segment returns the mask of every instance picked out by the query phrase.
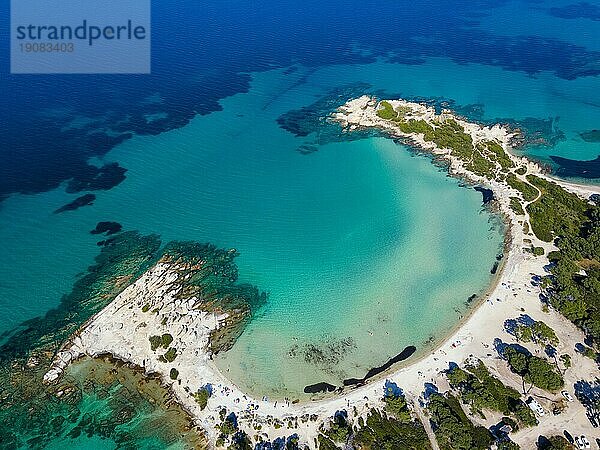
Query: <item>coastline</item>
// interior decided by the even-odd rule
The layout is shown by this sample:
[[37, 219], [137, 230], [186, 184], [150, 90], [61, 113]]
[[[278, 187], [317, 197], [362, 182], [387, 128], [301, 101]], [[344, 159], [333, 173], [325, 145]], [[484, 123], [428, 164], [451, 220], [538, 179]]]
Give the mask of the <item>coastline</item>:
[[[373, 406], [383, 407], [381, 396], [385, 377], [397, 381], [403, 388], [408, 399], [415, 401], [419, 396], [425, 382], [437, 380], [440, 372], [452, 362], [460, 362], [472, 355], [488, 359], [490, 341], [497, 336], [507, 337], [502, 328], [504, 319], [523, 312], [540, 317], [541, 309], [537, 291], [530, 286], [531, 273], [542, 273], [547, 257], [536, 257], [523, 251], [525, 239], [536, 239], [525, 232], [518, 216], [510, 209], [508, 200], [513, 193], [505, 184], [475, 176], [464, 168], [461, 162], [425, 141], [412, 136], [420, 150], [448, 163], [448, 175], [490, 188], [494, 193], [505, 229], [504, 255], [490, 285], [467, 309], [463, 318], [447, 333], [434, 342], [429, 350], [423, 349], [423, 354], [397, 363], [360, 386], [345, 390], [340, 394], [325, 395], [309, 401], [274, 403], [249, 397], [222, 374], [210, 358], [209, 335], [219, 329], [226, 317], [213, 313], [194, 312], [194, 308], [170, 295], [176, 281], [168, 267], [157, 265], [126, 289], [108, 306], [91, 318], [62, 348], [54, 365], [45, 378], [46, 383], [54, 382], [70, 362], [84, 355], [93, 356], [108, 353], [115, 358], [138, 365], [145, 373], [158, 372], [165, 386], [170, 386], [179, 403], [204, 428], [212, 443], [217, 439], [218, 408], [224, 407], [238, 415], [240, 428], [250, 435], [256, 434], [255, 423], [261, 423], [261, 434], [269, 437], [278, 435], [278, 428], [270, 417], [283, 421], [287, 418], [316, 415], [319, 419], [296, 425], [285, 432], [300, 434], [302, 442], [312, 442], [319, 433], [319, 426], [336, 411], [351, 405], [356, 406], [356, 415], [362, 416]], [[165, 316], [174, 330], [172, 346], [177, 347], [177, 359], [167, 363], [155, 360], [155, 352], [148, 350], [148, 337], [166, 331], [162, 320]], [[600, 188], [573, 186], [566, 182], [545, 175], [537, 163], [509, 153], [511, 157], [527, 167], [529, 172], [551, 180], [568, 189], [573, 189], [579, 194], [600, 192]], [[205, 410], [201, 409], [192, 394], [208, 382], [216, 387]], [[483, 127], [492, 137], [501, 137], [505, 151], [509, 152], [510, 134], [500, 126]], [[581, 338], [581, 332], [553, 311], [551, 321], [560, 324], [559, 329]], [[138, 312], [150, 298], [159, 311], [156, 315]], [[169, 370], [174, 367], [179, 371], [180, 380], [169, 380]], [[350, 131], [359, 129], [360, 119], [355, 122], [347, 121], [346, 128]], [[170, 321], [168, 314], [175, 311], [184, 322]], [[547, 253], [555, 247], [551, 244], [541, 243]], [[501, 371], [500, 366], [491, 360], [492, 370]], [[261, 409], [251, 408], [247, 405], [258, 405]], [[404, 140], [408, 136], [394, 136]], [[160, 315], [163, 307], [166, 316]], [[343, 118], [337, 118], [343, 126]]]
[[179, 403], [174, 395], [170, 386], [166, 385], [159, 374], [148, 374], [142, 368], [113, 357], [109, 355], [99, 355], [95, 358], [83, 357], [70, 365], [65, 374], [66, 388], [60, 387], [67, 391], [72, 379], [75, 384], [111, 386], [118, 382], [126, 392], [135, 392], [158, 411], [157, 417], [149, 422], [148, 426], [136, 431], [136, 435], [143, 435], [152, 436], [157, 434], [156, 426], [162, 429], [160, 434], [165, 440], [165, 444], [183, 441], [189, 447], [199, 449], [208, 448], [208, 443], [203, 433], [199, 430], [195, 424], [193, 416]]

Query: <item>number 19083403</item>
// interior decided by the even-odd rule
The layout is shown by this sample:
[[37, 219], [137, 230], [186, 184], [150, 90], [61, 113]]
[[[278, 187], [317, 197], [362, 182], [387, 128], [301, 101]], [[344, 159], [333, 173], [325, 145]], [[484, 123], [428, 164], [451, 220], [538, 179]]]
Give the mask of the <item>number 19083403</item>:
[[45, 43], [20, 43], [20, 51], [24, 53], [69, 53], [74, 52], [75, 48], [73, 43], [55, 43], [47, 42]]

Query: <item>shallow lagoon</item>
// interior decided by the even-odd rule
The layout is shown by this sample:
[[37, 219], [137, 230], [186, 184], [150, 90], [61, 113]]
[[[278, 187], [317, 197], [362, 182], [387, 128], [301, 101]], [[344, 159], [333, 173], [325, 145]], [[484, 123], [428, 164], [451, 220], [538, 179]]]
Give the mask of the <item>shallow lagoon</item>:
[[[333, 83], [327, 70], [312, 73], [301, 68], [290, 75], [278, 70], [255, 75], [249, 92], [224, 99], [222, 111], [195, 118], [188, 126], [156, 136], [136, 137], [118, 146], [105, 157], [104, 162], [119, 161], [128, 169], [126, 181], [97, 198], [93, 205], [55, 215], [51, 212], [74, 197], [58, 190], [36, 196], [8, 198], [3, 213], [24, 218], [18, 228], [5, 221], [2, 225], [20, 239], [10, 241], [12, 267], [23, 267], [18, 276], [46, 296], [69, 287], [69, 275], [74, 276], [97, 251], [94, 243], [102, 238], [89, 233], [99, 220], [120, 222], [124, 229], [160, 234], [164, 241], [190, 239], [238, 249], [240, 278], [270, 293], [268, 305], [261, 309], [233, 349], [217, 358], [217, 364], [236, 382], [253, 392], [272, 395], [302, 392], [304, 385], [325, 381], [338, 385], [343, 378], [361, 378], [372, 367], [380, 366], [410, 344], [419, 348], [448, 332], [465, 312], [467, 298], [486, 289], [491, 279], [490, 270], [502, 246], [502, 226], [482, 206], [482, 195], [450, 178], [426, 156], [415, 156], [407, 148], [381, 136], [349, 141], [330, 135], [325, 138], [314, 133], [298, 138], [278, 125], [280, 115], [311, 104], [337, 87], [351, 85], [360, 94], [363, 88], [350, 77], [341, 84]], [[306, 143], [318, 151], [306, 155], [296, 150]], [[23, 258], [24, 236], [34, 257]], [[395, 67], [380, 66], [378, 74], [383, 76]]]
[[502, 238], [500, 222], [482, 208], [482, 195], [450, 178], [425, 156], [417, 156], [389, 139], [375, 137], [317, 145], [317, 151], [306, 156], [295, 150], [304, 143], [314, 144], [314, 135], [296, 137], [276, 124], [279, 115], [308, 104], [328, 92], [329, 86], [298, 82], [305, 74], [285, 75], [279, 70], [255, 76], [250, 92], [223, 100], [223, 111], [194, 119], [187, 127], [150, 138], [136, 138], [119, 146], [106, 158], [123, 161], [129, 169], [127, 181], [106, 193], [94, 207], [96, 214], [143, 232], [160, 232], [164, 240], [189, 238], [239, 250], [240, 278], [270, 293], [269, 299], [231, 351], [218, 357], [217, 364], [235, 381], [256, 394], [297, 394], [308, 384], [324, 381], [339, 383], [343, 378], [361, 377], [372, 367], [381, 365], [409, 344], [422, 348], [430, 338], [438, 338], [454, 326], [465, 311], [466, 298], [487, 288], [490, 281], [490, 269], [501, 250]]

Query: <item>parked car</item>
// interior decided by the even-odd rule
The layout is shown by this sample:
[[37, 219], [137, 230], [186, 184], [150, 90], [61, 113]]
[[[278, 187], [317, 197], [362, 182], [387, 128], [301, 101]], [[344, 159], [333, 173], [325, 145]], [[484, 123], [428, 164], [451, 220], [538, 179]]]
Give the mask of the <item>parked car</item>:
[[578, 449], [582, 450], [591, 448], [591, 445], [588, 439], [583, 435], [579, 437], [575, 437], [575, 443]]
[[586, 413], [587, 416], [590, 422], [594, 428], [597, 428], [599, 425], [598, 421], [595, 415], [591, 411], [587, 410]]
[[542, 407], [536, 400], [531, 397], [529, 397], [526, 402], [529, 407], [532, 411], [540, 416], [545, 416], [545, 411]]
[[572, 435], [566, 430], [564, 430], [563, 433], [565, 437], [570, 444], [574, 444], [574, 439]]
[[580, 439], [583, 445], [584, 443], [584, 448], [587, 449], [591, 448], [591, 445], [589, 440], [583, 435], [580, 438]]
[[562, 391], [561, 392], [562, 396], [569, 402], [573, 402], [574, 400], [574, 399], [570, 394], [568, 391], [564, 390]]

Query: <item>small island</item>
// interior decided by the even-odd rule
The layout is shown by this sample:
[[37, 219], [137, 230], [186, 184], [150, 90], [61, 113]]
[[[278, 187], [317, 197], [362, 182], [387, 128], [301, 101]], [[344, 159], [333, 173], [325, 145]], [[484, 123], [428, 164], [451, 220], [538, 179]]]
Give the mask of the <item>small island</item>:
[[502, 214], [507, 226], [505, 254], [493, 288], [440, 346], [419, 359], [410, 359], [415, 347], [408, 347], [393, 360], [342, 387], [323, 383], [306, 387], [311, 399], [287, 399], [253, 398], [239, 389], [212, 363], [212, 354], [229, 349], [265, 296], [256, 288], [236, 283], [237, 273], [232, 261], [237, 252], [191, 243], [169, 246], [157, 261], [129, 283], [106, 307], [87, 321], [62, 347], [44, 378], [46, 384], [56, 383], [70, 363], [85, 356], [95, 358], [105, 355], [134, 365], [147, 374], [157, 374], [174, 399], [203, 431], [212, 448], [245, 449], [297, 448], [304, 449], [486, 449], [494, 443], [501, 449], [533, 448], [541, 435], [551, 444], [561, 445], [566, 422], [572, 435], [594, 435], [588, 414], [596, 408], [585, 392], [600, 391], [593, 378], [598, 375], [597, 348], [600, 337], [600, 226], [599, 190], [551, 178], [540, 165], [510, 151], [521, 140], [518, 131], [498, 124], [492, 126], [471, 122], [449, 111], [406, 100], [381, 100], [367, 95], [348, 101], [328, 118], [348, 133], [370, 129], [430, 156], [450, 173], [483, 190], [488, 206]]

